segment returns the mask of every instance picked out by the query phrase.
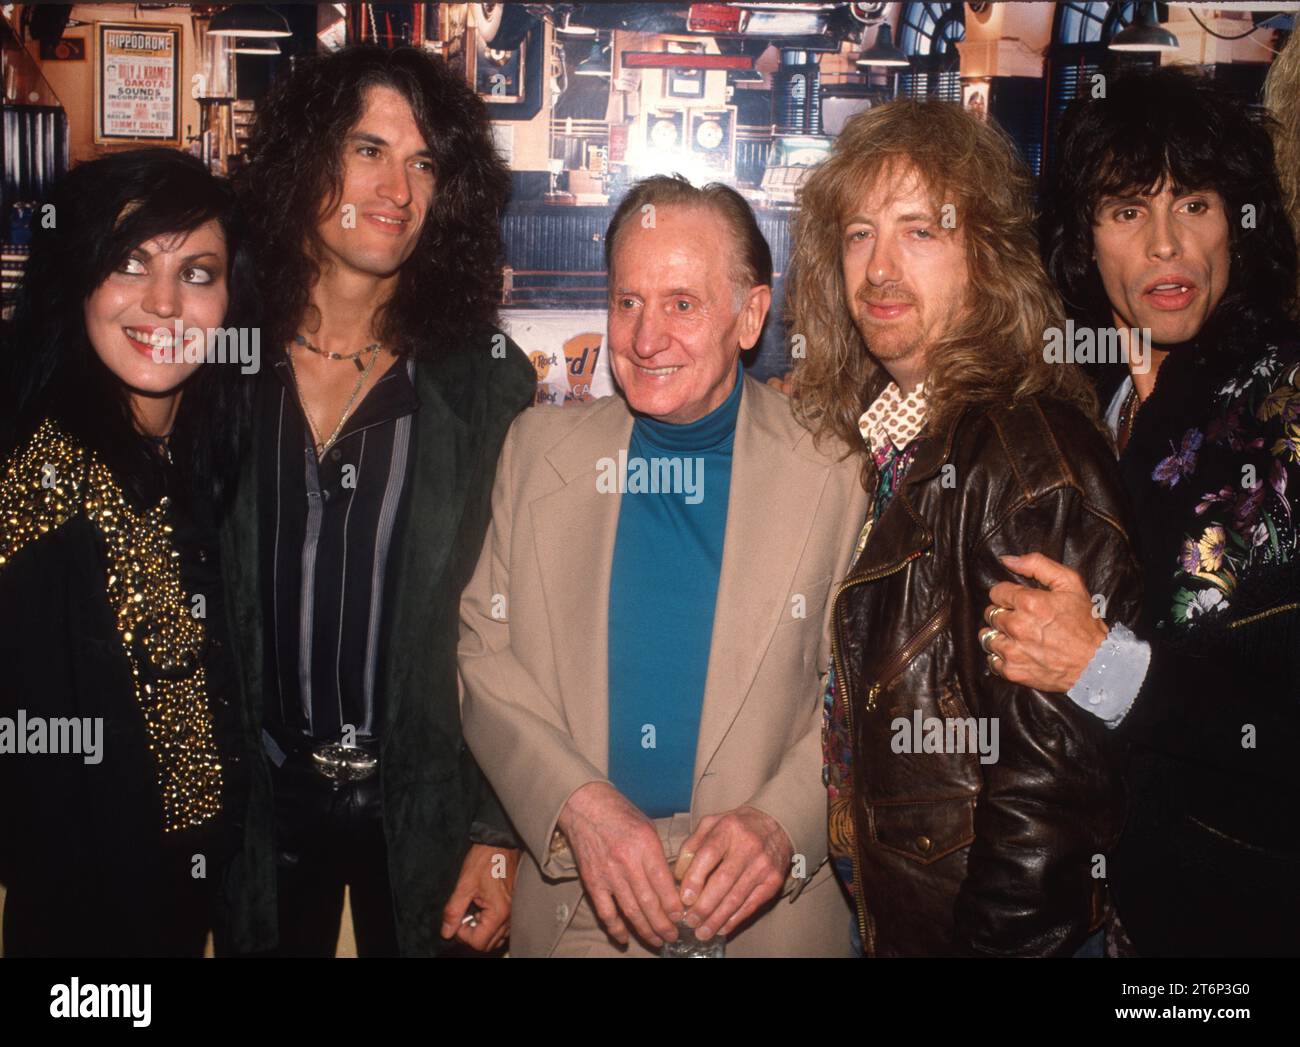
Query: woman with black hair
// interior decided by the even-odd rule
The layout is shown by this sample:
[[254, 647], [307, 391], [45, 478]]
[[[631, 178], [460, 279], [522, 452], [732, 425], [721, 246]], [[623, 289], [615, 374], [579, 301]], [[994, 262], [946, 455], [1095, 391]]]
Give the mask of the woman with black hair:
[[[0, 479], [0, 838], [0, 880], [5, 883], [4, 950], [7, 955], [201, 955], [222, 873], [240, 833], [246, 797], [242, 765], [247, 746], [237, 702], [232, 702], [216, 526], [231, 493], [245, 415], [242, 372], [257, 366], [249, 267], [233, 193], [198, 161], [170, 149], [123, 152], [79, 165], [58, 185], [37, 235], [4, 351], [16, 401], [3, 423], [4, 463]], [[210, 362], [226, 350], [241, 343], [244, 361]]]

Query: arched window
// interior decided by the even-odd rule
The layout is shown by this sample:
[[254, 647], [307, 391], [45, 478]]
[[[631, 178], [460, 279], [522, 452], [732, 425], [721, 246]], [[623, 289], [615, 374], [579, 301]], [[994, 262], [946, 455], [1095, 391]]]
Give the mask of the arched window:
[[962, 99], [959, 69], [961, 60], [955, 44], [964, 39], [964, 22], [963, 5], [954, 3], [906, 3], [903, 9], [899, 25], [899, 48], [909, 58], [910, 70], [901, 73], [899, 80], [899, 94], [918, 99], [932, 98], [960, 103]]
[[1053, 42], [1064, 45], [1077, 45], [1093, 43], [1108, 43], [1121, 29], [1132, 21], [1136, 14], [1137, 3], [1104, 3], [1094, 2], [1084, 3], [1070, 2], [1057, 4]]

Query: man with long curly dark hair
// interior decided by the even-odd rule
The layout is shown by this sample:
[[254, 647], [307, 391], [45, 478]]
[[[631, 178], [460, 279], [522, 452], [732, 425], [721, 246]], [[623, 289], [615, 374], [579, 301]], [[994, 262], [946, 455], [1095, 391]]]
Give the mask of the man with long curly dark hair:
[[1146, 330], [1153, 350], [1146, 367], [1114, 367], [1100, 379], [1127, 489], [1134, 508], [1145, 585], [1137, 636], [1107, 628], [1092, 616], [1092, 597], [1075, 574], [1026, 546], [1010, 566], [1045, 587], [994, 586], [984, 617], [1001, 634], [990, 642], [998, 673], [1017, 683], [1089, 696], [1108, 706], [1130, 748], [1130, 814], [1108, 872], [1117, 911], [1133, 947], [1142, 955], [1300, 955], [1300, 909], [1295, 890], [1300, 848], [1285, 826], [1300, 801], [1292, 760], [1300, 742], [1300, 345], [1288, 314], [1294, 303], [1298, 259], [1265, 119], [1197, 73], [1168, 68], [1115, 79], [1103, 98], [1078, 101], [1062, 125], [1058, 172], [1043, 230], [1047, 266], [1079, 324]]
[[232, 602], [250, 732], [267, 755], [254, 774], [255, 788], [229, 938], [236, 951], [333, 956], [347, 885], [360, 955], [433, 955], [453, 936], [478, 949], [493, 949], [506, 937], [516, 852], [508, 823], [461, 741], [455, 657], [457, 602], [483, 539], [496, 457], [510, 421], [531, 397], [532, 371], [521, 351], [496, 329], [503, 252], [499, 221], [509, 192], [509, 174], [494, 150], [483, 104], [452, 70], [419, 49], [359, 46], [301, 59], [261, 104], [241, 188], [255, 230], [272, 366], [260, 377], [252, 445], [229, 532]]

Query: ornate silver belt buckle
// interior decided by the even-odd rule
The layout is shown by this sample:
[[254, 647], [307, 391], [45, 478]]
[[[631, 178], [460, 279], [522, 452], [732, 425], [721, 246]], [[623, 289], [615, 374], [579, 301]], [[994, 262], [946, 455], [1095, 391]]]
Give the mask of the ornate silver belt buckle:
[[377, 758], [361, 749], [337, 743], [329, 743], [317, 747], [312, 753], [312, 763], [317, 772], [329, 779], [341, 782], [354, 782], [368, 779], [375, 773], [378, 762]]

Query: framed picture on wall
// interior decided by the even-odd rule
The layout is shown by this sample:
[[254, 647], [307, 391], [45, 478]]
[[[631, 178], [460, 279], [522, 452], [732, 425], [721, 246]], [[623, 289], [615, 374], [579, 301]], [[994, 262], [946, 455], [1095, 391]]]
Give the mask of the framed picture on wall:
[[181, 27], [177, 25], [114, 23], [101, 22], [95, 25], [94, 93], [95, 97], [94, 139], [96, 144], [131, 143], [143, 142], [167, 145], [180, 145], [180, 120], [178, 82], [180, 70]]
[[[664, 69], [664, 95], [674, 98], [701, 99], [705, 96], [705, 68], [692, 68], [686, 64]], [[669, 54], [700, 55], [705, 53], [704, 43], [700, 42], [688, 42], [670, 41], [666, 49]]]
[[678, 153], [684, 151], [686, 129], [685, 110], [664, 107], [656, 109], [648, 115], [645, 123], [646, 145], [649, 154]]
[[736, 107], [730, 106], [716, 109], [694, 109], [690, 110], [689, 135], [689, 147], [692, 153], [713, 171], [720, 175], [733, 176], [735, 167], [735, 125]]
[[465, 52], [467, 79], [488, 106], [490, 120], [529, 120], [541, 110], [543, 89], [542, 27], [539, 23], [529, 30], [517, 47], [500, 50], [493, 48], [474, 27], [468, 27]]
[[981, 120], [987, 120], [990, 85], [989, 80], [965, 81], [962, 86], [964, 107]]
[[679, 98], [703, 98], [705, 91], [705, 69], [685, 69], [673, 68], [664, 70], [665, 84], [665, 94], [670, 97]]

